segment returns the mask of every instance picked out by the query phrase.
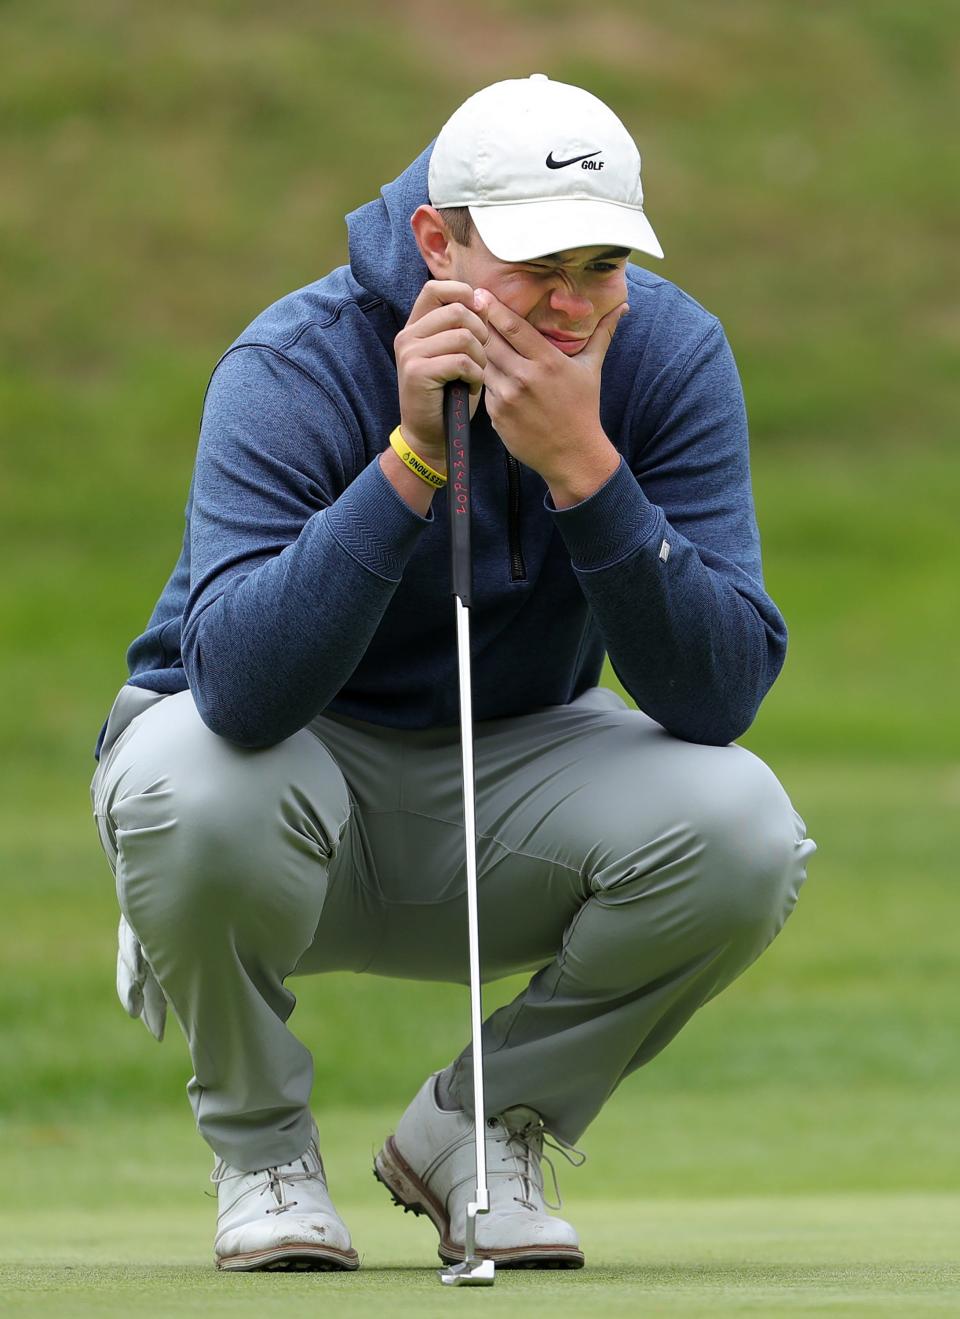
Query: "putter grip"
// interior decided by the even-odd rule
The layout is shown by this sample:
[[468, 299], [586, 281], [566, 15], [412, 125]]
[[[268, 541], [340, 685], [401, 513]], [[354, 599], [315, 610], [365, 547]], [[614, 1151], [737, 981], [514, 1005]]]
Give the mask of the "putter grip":
[[469, 449], [470, 427], [468, 386], [462, 380], [445, 384], [443, 408], [448, 480], [447, 484], [450, 531], [452, 594], [459, 597], [465, 607], [470, 607], [472, 594], [471, 520], [470, 459]]

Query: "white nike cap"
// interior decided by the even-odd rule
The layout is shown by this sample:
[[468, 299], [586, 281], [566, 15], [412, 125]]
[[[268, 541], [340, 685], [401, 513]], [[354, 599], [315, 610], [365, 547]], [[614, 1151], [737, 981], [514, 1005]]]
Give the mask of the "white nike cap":
[[635, 143], [618, 117], [600, 99], [583, 89], [535, 73], [530, 78], [501, 81], [476, 92], [455, 111], [440, 132], [431, 155], [428, 183], [430, 202], [435, 208], [467, 207], [484, 244], [500, 261], [515, 262], [579, 247], [610, 244], [663, 258], [663, 251], [642, 209], [641, 158]]

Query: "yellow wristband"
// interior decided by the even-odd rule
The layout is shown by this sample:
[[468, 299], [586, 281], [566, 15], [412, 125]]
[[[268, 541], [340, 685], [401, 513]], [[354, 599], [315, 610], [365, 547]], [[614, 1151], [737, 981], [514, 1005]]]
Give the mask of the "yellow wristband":
[[396, 426], [389, 439], [390, 445], [404, 464], [427, 484], [436, 489], [444, 487], [447, 483], [446, 476], [437, 472], [416, 454], [412, 451], [402, 435], [400, 426]]

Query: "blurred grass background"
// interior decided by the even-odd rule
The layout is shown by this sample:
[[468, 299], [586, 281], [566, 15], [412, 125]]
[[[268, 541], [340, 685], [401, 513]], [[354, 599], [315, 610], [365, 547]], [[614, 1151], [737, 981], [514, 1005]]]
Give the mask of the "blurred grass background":
[[[0, 540], [0, 749], [0, 1109], [7, 1132], [35, 1151], [74, 1145], [102, 1119], [191, 1123], [183, 1091], [190, 1063], [176, 1028], [161, 1049], [121, 1013], [113, 991], [116, 901], [87, 807], [93, 740], [125, 673], [124, 649], [141, 628], [177, 555], [204, 385], [220, 352], [263, 306], [346, 260], [344, 213], [372, 197], [419, 152], [465, 95], [490, 82], [536, 71], [586, 86], [612, 104], [641, 145], [648, 212], [668, 256], [655, 266], [723, 319], [745, 382], [767, 582], [792, 627], [789, 663], [745, 742], [778, 771], [821, 847], [796, 914], [768, 954], [618, 1095], [587, 1138], [594, 1157], [577, 1194], [707, 1195], [819, 1190], [932, 1191], [956, 1188], [958, 1065], [956, 846], [960, 783], [956, 692], [958, 545], [957, 379], [960, 362], [955, 125], [960, 19], [952, 0], [791, 4], [789, 0], [675, 0], [669, 7], [626, 0], [503, 0], [467, 8], [426, 0], [263, 6], [248, 0], [131, 4], [116, 0], [0, 3], [0, 262]], [[462, 990], [340, 977], [300, 982], [295, 1027], [317, 1054], [316, 1109], [392, 1111], [461, 1044], [467, 1019]], [[488, 993], [490, 1006], [516, 991], [510, 983]]]

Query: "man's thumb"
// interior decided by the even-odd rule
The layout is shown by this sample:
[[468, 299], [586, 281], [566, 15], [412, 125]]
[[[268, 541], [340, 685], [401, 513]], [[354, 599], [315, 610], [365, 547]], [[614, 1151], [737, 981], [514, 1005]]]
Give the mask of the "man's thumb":
[[586, 346], [579, 355], [581, 359], [587, 357], [599, 364], [605, 357], [617, 327], [622, 317], [629, 312], [629, 305], [624, 301], [601, 319]]

